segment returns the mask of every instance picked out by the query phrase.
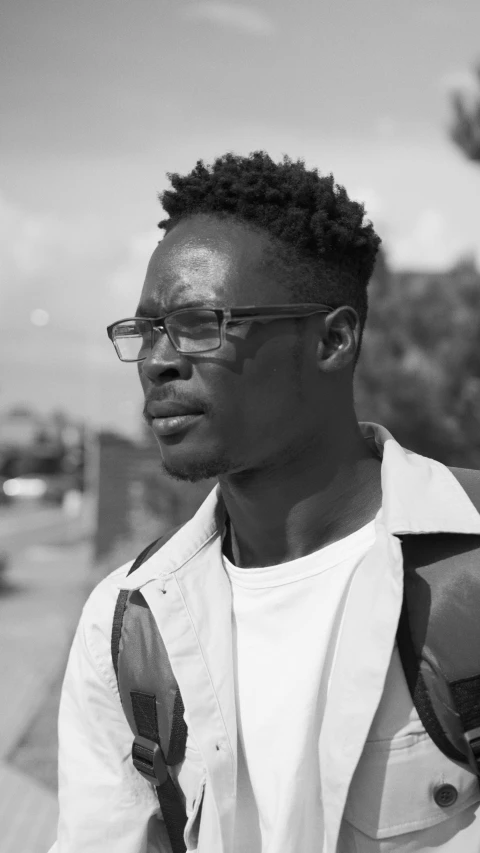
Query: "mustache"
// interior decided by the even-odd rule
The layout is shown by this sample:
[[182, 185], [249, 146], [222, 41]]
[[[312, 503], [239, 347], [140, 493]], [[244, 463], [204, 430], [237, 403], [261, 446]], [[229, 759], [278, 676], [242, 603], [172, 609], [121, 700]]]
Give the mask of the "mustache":
[[168, 394], [148, 394], [145, 398], [142, 414], [144, 421], [149, 425], [152, 419], [147, 410], [149, 405], [152, 403], [177, 403], [185, 407], [201, 411], [208, 414], [210, 410], [209, 406], [205, 403], [193, 398], [177, 394], [172, 394], [171, 392]]

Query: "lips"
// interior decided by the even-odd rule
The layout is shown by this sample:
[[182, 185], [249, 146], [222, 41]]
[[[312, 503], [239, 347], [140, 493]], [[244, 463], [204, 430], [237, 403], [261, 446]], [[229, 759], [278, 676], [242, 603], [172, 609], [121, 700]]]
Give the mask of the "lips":
[[176, 401], [150, 401], [146, 407], [146, 411], [153, 430], [160, 437], [173, 436], [179, 433], [183, 433], [199, 421], [204, 413], [204, 411], [192, 403], [189, 404]]
[[152, 419], [159, 418], [177, 418], [194, 415], [198, 415], [204, 413], [199, 408], [191, 405], [182, 404], [178, 402], [171, 401], [155, 402], [155, 401], [148, 404], [146, 408], [148, 414]]
[[199, 421], [202, 417], [202, 413], [187, 413], [189, 414], [179, 415], [172, 417], [154, 417], [152, 420], [152, 428], [157, 435], [163, 437], [177, 434], [185, 431]]

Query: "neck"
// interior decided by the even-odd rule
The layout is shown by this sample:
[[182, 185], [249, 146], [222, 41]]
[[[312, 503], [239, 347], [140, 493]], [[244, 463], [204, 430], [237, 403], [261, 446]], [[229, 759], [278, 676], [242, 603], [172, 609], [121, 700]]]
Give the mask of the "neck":
[[296, 458], [275, 467], [246, 471], [220, 479], [220, 487], [230, 522], [224, 542], [225, 553], [236, 565], [244, 568], [275, 565], [304, 556], [352, 533], [373, 519], [381, 505], [380, 460], [369, 448], [355, 419], [348, 430], [333, 429], [331, 435], [322, 437], [321, 445]]

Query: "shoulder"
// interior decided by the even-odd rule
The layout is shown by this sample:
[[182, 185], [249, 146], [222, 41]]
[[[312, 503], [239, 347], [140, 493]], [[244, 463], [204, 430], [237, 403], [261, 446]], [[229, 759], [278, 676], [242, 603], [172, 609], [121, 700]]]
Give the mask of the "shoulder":
[[129, 561], [111, 572], [97, 584], [91, 592], [85, 604], [82, 616], [85, 624], [103, 626], [110, 631], [118, 596], [125, 578], [160, 549], [180, 528], [180, 526], [166, 532], [158, 539], [148, 544], [135, 559]]
[[97, 668], [102, 671], [111, 685], [116, 689], [116, 679], [111, 658], [112, 629], [116, 606], [119, 597], [123, 582], [129, 573], [159, 550], [181, 527], [177, 527], [168, 531], [155, 542], [151, 543], [140, 553], [136, 559], [129, 561], [110, 573], [95, 586], [87, 598], [81, 616], [78, 630], [90, 655], [96, 663]]
[[93, 589], [90, 593], [84, 605], [82, 616], [84, 623], [111, 626], [111, 623], [122, 581], [126, 578], [135, 560], [130, 560], [104, 577]]
[[80, 645], [91, 659], [97, 671], [102, 674], [103, 678], [116, 693], [117, 687], [116, 678], [111, 657], [111, 640], [113, 619], [122, 581], [127, 575], [134, 562], [131, 560], [109, 574], [98, 583], [89, 594], [82, 611], [77, 630], [77, 635]]

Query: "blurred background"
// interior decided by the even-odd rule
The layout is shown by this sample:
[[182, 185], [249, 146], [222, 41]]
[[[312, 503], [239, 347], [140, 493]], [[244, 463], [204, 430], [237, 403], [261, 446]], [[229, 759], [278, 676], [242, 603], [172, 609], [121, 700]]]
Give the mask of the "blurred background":
[[1, 16], [0, 361], [0, 853], [46, 851], [56, 835], [56, 720], [59, 692], [69, 647], [82, 605], [92, 586], [110, 570], [131, 558], [168, 527], [190, 517], [213, 483], [190, 486], [166, 480], [159, 469], [158, 455], [141, 421], [142, 400], [135, 366], [120, 364], [106, 335], [105, 325], [134, 311], [149, 257], [162, 233], [155, 227], [162, 214], [156, 195], [167, 186], [166, 171], [189, 171], [200, 157], [208, 161], [229, 150], [245, 154], [261, 147], [277, 160], [285, 153], [334, 176], [366, 209], [384, 243], [370, 289], [370, 313], [356, 376], [357, 417], [385, 424], [403, 445], [448, 464], [480, 468], [480, 6], [477, 0], [338, 0], [334, 3], [274, 0], [87, 0], [3, 0]]

